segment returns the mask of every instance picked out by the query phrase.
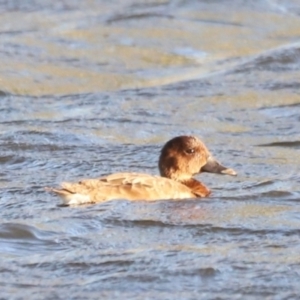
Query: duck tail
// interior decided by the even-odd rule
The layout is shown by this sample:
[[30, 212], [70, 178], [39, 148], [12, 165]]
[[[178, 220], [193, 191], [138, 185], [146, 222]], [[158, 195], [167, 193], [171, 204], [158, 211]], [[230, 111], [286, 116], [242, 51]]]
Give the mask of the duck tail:
[[53, 188], [49, 187], [44, 188], [47, 192], [51, 192], [56, 194], [63, 200], [63, 204], [67, 206], [72, 205], [79, 205], [84, 204], [91, 203], [91, 200], [89, 195], [78, 193], [71, 191], [71, 190], [64, 187], [60, 189]]

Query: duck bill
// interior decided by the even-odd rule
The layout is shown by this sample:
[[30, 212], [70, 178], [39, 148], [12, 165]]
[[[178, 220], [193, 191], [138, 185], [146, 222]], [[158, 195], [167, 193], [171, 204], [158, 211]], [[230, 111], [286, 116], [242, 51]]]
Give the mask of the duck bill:
[[200, 172], [205, 172], [221, 174], [225, 174], [235, 176], [238, 174], [232, 169], [227, 168], [222, 165], [216, 160], [211, 156], [208, 159], [206, 164], [201, 168]]

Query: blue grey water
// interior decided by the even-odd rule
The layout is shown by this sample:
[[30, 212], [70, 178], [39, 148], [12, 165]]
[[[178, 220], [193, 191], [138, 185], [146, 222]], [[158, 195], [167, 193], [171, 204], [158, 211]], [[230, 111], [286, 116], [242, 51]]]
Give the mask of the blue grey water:
[[[300, 294], [300, 203], [300, 141], [299, 132], [300, 110], [300, 6], [298, 1], [276, 0], [244, 1], [180, 1], [154, 0], [150, 1], [122, 0], [110, 1], [10, 1], [0, 2], [0, 165], [0, 256], [0, 299], [298, 299]], [[93, 177], [120, 171], [133, 171], [157, 174], [157, 161], [160, 148], [168, 139], [180, 134], [193, 134], [202, 138], [213, 153], [223, 163], [239, 172], [237, 178], [207, 174], [196, 176], [214, 191], [208, 199], [172, 201], [132, 202], [121, 200], [79, 207], [61, 207], [59, 198], [45, 192], [44, 187], [57, 185], [62, 181]]]

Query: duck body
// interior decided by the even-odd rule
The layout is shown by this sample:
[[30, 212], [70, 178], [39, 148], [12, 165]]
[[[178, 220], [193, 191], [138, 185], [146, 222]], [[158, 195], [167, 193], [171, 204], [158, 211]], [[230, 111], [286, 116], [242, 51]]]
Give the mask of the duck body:
[[61, 197], [65, 204], [72, 205], [101, 202], [118, 199], [137, 200], [142, 200], [179, 199], [202, 197], [206, 196], [211, 192], [199, 182], [199, 185], [202, 189], [202, 193], [197, 195], [191, 188], [180, 182], [167, 178], [159, 176], [153, 176], [148, 174], [138, 173], [117, 173], [95, 179], [89, 179], [83, 180], [77, 183], [61, 183], [61, 189], [53, 189], [51, 190]]
[[137, 200], [144, 200], [181, 199], [201, 197], [205, 197], [210, 194], [210, 190], [200, 182], [192, 177], [193, 175], [202, 172], [208, 172], [237, 175], [232, 169], [227, 169], [214, 160], [205, 146], [198, 138], [191, 136], [181, 136], [173, 139], [166, 143], [163, 148], [159, 160], [159, 168], [161, 176], [152, 175], [140, 173], [118, 173], [94, 179], [88, 179], [82, 180], [76, 183], [62, 183], [60, 188], [48, 188], [48, 190], [55, 193], [62, 198], [65, 205], [77, 205], [91, 203], [95, 203], [118, 199]]

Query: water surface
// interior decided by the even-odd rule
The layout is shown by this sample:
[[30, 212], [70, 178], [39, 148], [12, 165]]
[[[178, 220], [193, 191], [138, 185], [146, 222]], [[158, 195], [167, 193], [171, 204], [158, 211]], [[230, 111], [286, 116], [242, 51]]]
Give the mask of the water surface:
[[[0, 155], [1, 216], [0, 231], [0, 284], [2, 299], [267, 299], [297, 299], [299, 295], [299, 230], [300, 226], [299, 185], [300, 146], [299, 129], [300, 6], [297, 1], [223, 1], [44, 1], [29, 1], [1, 2], [0, 85], [0, 130], [1, 134]], [[53, 186], [64, 180], [75, 180], [121, 171], [133, 171], [157, 174], [157, 160], [161, 146], [170, 138], [182, 134], [194, 134], [201, 137], [219, 160], [239, 173], [236, 178], [206, 174], [197, 177], [213, 190], [211, 198], [198, 200], [131, 202], [123, 200], [73, 208], [59, 207], [60, 200], [44, 191], [44, 186]]]

